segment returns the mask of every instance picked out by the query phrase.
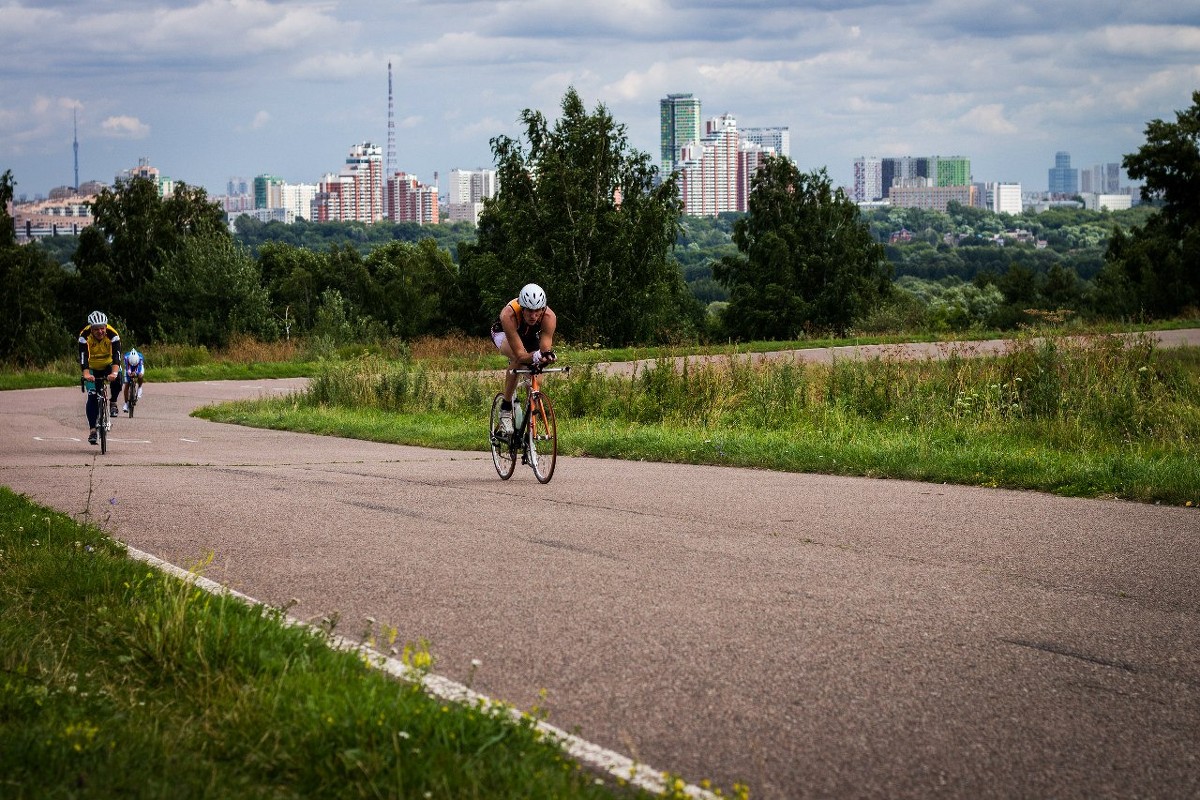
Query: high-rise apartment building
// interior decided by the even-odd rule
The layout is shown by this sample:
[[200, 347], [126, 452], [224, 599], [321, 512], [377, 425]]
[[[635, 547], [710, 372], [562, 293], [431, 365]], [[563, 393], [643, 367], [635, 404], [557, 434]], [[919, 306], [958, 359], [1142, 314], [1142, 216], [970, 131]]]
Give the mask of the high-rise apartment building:
[[386, 217], [393, 222], [415, 222], [419, 224], [437, 224], [439, 220], [438, 189], [436, 185], [425, 185], [414, 176], [403, 172], [397, 172], [390, 178], [388, 195], [389, 201]]
[[960, 156], [945, 157], [941, 156], [931, 156], [929, 160], [930, 166], [928, 170], [928, 175], [936, 186], [942, 187], [959, 186], [966, 186], [971, 184], [971, 176], [970, 159]]
[[776, 155], [790, 158], [790, 129], [786, 126], [781, 127], [767, 127], [745, 128], [741, 129], [739, 135], [742, 140], [758, 145], [762, 148], [771, 150]]
[[1021, 185], [1017, 183], [1008, 183], [999, 182], [986, 184], [986, 189], [988, 201], [987, 208], [996, 213], [1005, 213], [1015, 215], [1020, 214], [1023, 210]]
[[293, 219], [311, 220], [314, 218], [312, 206], [319, 189], [318, 184], [295, 184], [283, 183], [280, 192], [280, 206], [292, 215]]
[[748, 203], [752, 188], [752, 180], [754, 176], [763, 165], [764, 159], [768, 156], [777, 154], [773, 149], [742, 138], [739, 142], [737, 171], [736, 175], [737, 183], [737, 194], [736, 209], [742, 211], [747, 211], [749, 207]]
[[451, 171], [448, 192], [448, 218], [449, 222], [468, 221], [477, 226], [484, 200], [495, 197], [498, 189], [497, 170], [482, 169], [466, 170], [456, 169]]
[[883, 159], [876, 157], [858, 157], [854, 163], [854, 183], [852, 193], [852, 200], [857, 203], [868, 203], [881, 201], [885, 197], [883, 179]]
[[682, 94], [670, 94], [660, 101], [660, 163], [661, 171], [664, 176], [668, 175], [674, 170], [676, 162], [681, 161], [683, 148], [701, 139], [701, 115], [700, 100], [690, 93]]
[[1111, 162], [1104, 164], [1096, 164], [1089, 168], [1079, 170], [1079, 189], [1081, 194], [1093, 193], [1100, 194], [1116, 194], [1120, 192], [1120, 163]]
[[738, 190], [739, 140], [736, 120], [730, 113], [706, 121], [704, 135], [697, 142], [684, 146], [678, 166], [680, 174], [680, 187], [685, 214], [695, 216], [715, 216], [721, 212], [746, 210], [738, 207]]
[[277, 176], [266, 174], [256, 176], [253, 180], [254, 196], [254, 209], [272, 209], [282, 207], [282, 198], [281, 191], [284, 184], [283, 180]]
[[369, 142], [364, 142], [351, 147], [344, 166], [339, 174], [327, 174], [320, 183], [316, 197], [313, 202], [314, 221], [353, 221], [372, 223], [380, 221], [384, 215], [382, 186], [383, 155], [382, 148]]
[[160, 170], [150, 165], [147, 158], [140, 158], [138, 166], [124, 171], [116, 176], [117, 181], [129, 181], [135, 178], [142, 178], [154, 181], [158, 189], [159, 196], [165, 198], [173, 195], [174, 189], [174, 182], [171, 178], [161, 175]]
[[1071, 167], [1069, 151], [1058, 151], [1055, 156], [1055, 166], [1048, 170], [1048, 188], [1050, 195], [1073, 195], [1079, 192], [1078, 170]]
[[891, 188], [896, 185], [911, 182], [914, 178], [930, 178], [929, 163], [929, 158], [907, 157], [899, 157], [897, 158], [882, 158], [881, 170], [882, 198], [890, 198]]
[[878, 202], [890, 198], [893, 187], [900, 186], [910, 188], [929, 187], [958, 187], [971, 185], [971, 172], [970, 159], [962, 156], [945, 157], [941, 156], [919, 157], [860, 157], [854, 161], [854, 184], [852, 194], [853, 200], [858, 203]]

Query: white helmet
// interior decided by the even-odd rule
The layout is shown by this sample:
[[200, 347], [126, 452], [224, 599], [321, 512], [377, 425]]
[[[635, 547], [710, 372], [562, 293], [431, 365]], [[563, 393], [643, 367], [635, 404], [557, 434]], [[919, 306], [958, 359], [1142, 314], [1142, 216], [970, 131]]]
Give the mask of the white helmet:
[[536, 284], [531, 283], [524, 286], [521, 290], [519, 296], [519, 301], [520, 305], [523, 309], [536, 310], [546, 307], [546, 295], [542, 288]]
[[137, 366], [141, 360], [141, 355], [135, 349], [131, 349], [127, 355], [127, 360], [130, 366]]
[[108, 317], [102, 312], [97, 310], [90, 313], [87, 319], [90, 326], [103, 326], [108, 324]]

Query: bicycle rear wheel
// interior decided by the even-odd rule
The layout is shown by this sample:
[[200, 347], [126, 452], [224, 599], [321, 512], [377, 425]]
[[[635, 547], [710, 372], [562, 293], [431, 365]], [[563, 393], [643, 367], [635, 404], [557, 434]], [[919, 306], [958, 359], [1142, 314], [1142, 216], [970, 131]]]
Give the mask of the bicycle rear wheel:
[[549, 398], [539, 392], [533, 395], [530, 401], [529, 420], [526, 442], [529, 463], [540, 483], [548, 483], [552, 478], [556, 464], [557, 446], [556, 423], [552, 405]]
[[492, 404], [489, 421], [489, 435], [490, 447], [493, 463], [497, 473], [501, 479], [506, 480], [510, 478], [514, 472], [516, 461], [516, 448], [512, 446], [509, 440], [500, 433], [500, 406], [504, 399], [503, 394], [498, 393], [495, 397]]

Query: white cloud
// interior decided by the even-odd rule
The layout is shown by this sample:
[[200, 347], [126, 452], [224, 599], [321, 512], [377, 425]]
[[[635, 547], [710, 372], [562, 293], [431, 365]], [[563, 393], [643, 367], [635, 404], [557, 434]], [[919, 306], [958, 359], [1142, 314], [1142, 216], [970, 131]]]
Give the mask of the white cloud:
[[327, 81], [339, 81], [368, 77], [378, 80], [381, 73], [381, 63], [386, 70], [386, 60], [374, 52], [332, 51], [319, 52], [300, 61], [292, 71], [294, 77], [310, 80]]
[[100, 127], [103, 134], [108, 137], [122, 139], [143, 139], [149, 135], [150, 127], [136, 117], [128, 116], [111, 116], [102, 121]]
[[[629, 131], [631, 147], [653, 151], [657, 148], [659, 99], [670, 92], [692, 92], [702, 101], [705, 118], [732, 112], [742, 125], [789, 125], [794, 154], [805, 169], [825, 165], [841, 181], [854, 156], [961, 152], [980, 164], [988, 153], [1006, 153], [1004, 178], [1040, 182], [1057, 149], [1078, 149], [1078, 160], [1115, 160], [1138, 146], [1145, 123], [1188, 106], [1192, 87], [1200, 86], [1200, 30], [1195, 12], [1168, 0], [1064, 0], [1046, 7], [1027, 0], [803, 0], [504, 0], [398, 0], [358, 3], [335, 0], [109, 0], [84, 4], [55, 0], [0, 0], [0, 29], [9, 35], [0, 51], [0, 152], [25, 187], [61, 183], [52, 166], [71, 158], [71, 109], [78, 104], [82, 157], [98, 173], [126, 168], [131, 154], [123, 141], [143, 136], [161, 169], [192, 182], [222, 187], [227, 175], [271, 171], [311, 181], [354, 142], [386, 140], [387, 62], [394, 65], [394, 98], [405, 169], [422, 175], [487, 158], [490, 137], [517, 132], [517, 116], [527, 107], [556, 118], [565, 87], [575, 86], [589, 109], [602, 102]], [[263, 130], [292, 132], [286, 137], [262, 137]]]
[[958, 122], [965, 129], [975, 133], [989, 135], [1000, 135], [1016, 133], [1020, 128], [1005, 118], [1003, 106], [998, 103], [975, 106], [958, 118]]
[[51, 97], [37, 94], [26, 107], [0, 105], [0, 155], [16, 155], [45, 152], [48, 143], [70, 140], [73, 115], [83, 107], [78, 99], [64, 96]]

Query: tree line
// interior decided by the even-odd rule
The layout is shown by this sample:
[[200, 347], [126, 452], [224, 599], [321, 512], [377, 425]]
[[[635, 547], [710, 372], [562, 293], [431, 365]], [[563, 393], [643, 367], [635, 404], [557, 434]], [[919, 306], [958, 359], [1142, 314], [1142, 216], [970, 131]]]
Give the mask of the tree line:
[[[53, 243], [18, 246], [7, 210], [0, 222], [0, 274], [6, 323], [0, 339], [9, 362], [38, 364], [62, 357], [90, 309], [104, 309], [131, 342], [181, 342], [219, 348], [241, 334], [267, 340], [282, 336], [319, 335], [337, 341], [403, 338], [459, 332], [482, 336], [501, 305], [529, 280], [544, 285], [568, 341], [606, 345], [716, 340], [785, 339], [860, 328], [1012, 326], [1038, 308], [1114, 317], [1170, 317], [1200, 305], [1200, 156], [1200, 91], [1175, 122], [1153, 121], [1147, 127], [1147, 144], [1123, 162], [1129, 177], [1143, 180], [1147, 207], [1121, 216], [1059, 211], [1010, 219], [954, 205], [946, 215], [898, 209], [861, 212], [821, 169], [805, 174], [786, 158], [769, 158], [753, 180], [748, 213], [701, 220], [683, 217], [675, 175], [661, 176], [650, 156], [630, 148], [625, 131], [602, 104], [590, 111], [572, 88], [553, 122], [534, 109], [522, 112], [522, 137], [497, 136], [490, 142], [500, 178], [498, 196], [486, 202], [478, 227], [239, 222], [236, 235], [202, 189], [180, 184], [165, 198], [151, 179], [131, 178], [103, 191], [93, 204], [94, 224], [80, 234], [66, 263]], [[988, 237], [1009, 227], [1025, 227], [1049, 246], [996, 247]], [[0, 177], [0, 210], [14, 197], [11, 170]], [[889, 243], [888, 235], [901, 227], [913, 235], [906, 243]]]

